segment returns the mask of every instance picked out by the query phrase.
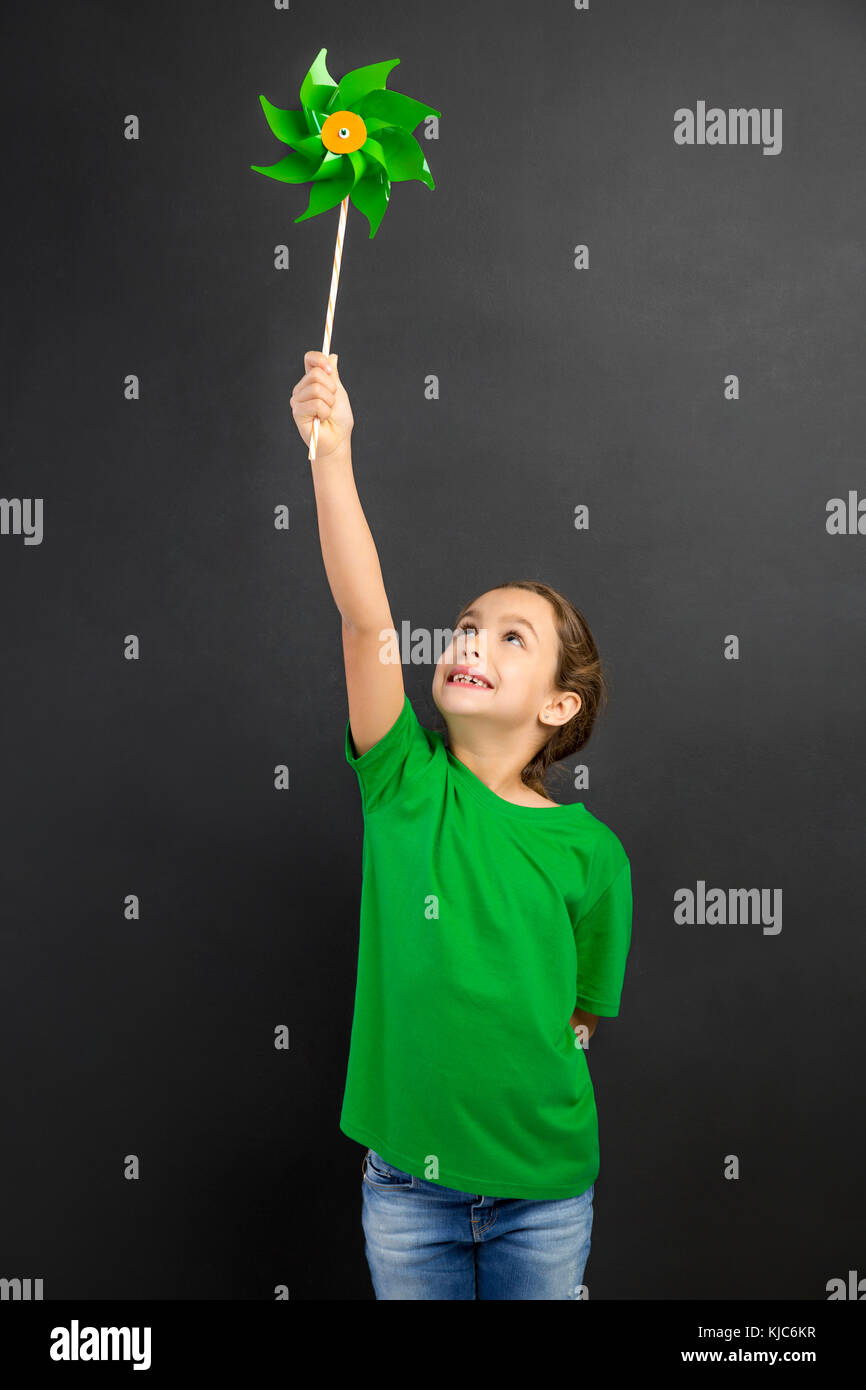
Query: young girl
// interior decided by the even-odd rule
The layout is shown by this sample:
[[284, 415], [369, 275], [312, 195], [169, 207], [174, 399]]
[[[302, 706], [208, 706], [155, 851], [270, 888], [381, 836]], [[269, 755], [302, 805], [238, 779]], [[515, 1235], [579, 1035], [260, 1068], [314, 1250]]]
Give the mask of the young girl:
[[401, 663], [392, 659], [394, 627], [375, 546], [356, 492], [349, 446], [354, 420], [335, 356], [309, 350], [291, 399], [294, 420], [308, 448], [314, 417], [319, 419], [317, 457], [311, 464], [324, 568], [341, 620], [349, 712], [344, 755], [359, 777], [364, 819], [363, 872], [356, 998], [340, 1128], [367, 1148], [362, 1163], [362, 1217], [366, 1254], [377, 1299], [577, 1299], [586, 1294], [582, 1279], [589, 1248], [599, 1155], [595, 1099], [584, 1047], [600, 1016], [617, 1016], [631, 936], [632, 897], [629, 861], [618, 837], [580, 803], [556, 804], [544, 792], [544, 770], [585, 746], [605, 692], [597, 648], [582, 615], [554, 589], [528, 580], [499, 585], [474, 598], [458, 617], [454, 637], [435, 667], [432, 692], [449, 737], [421, 725], [404, 689]]

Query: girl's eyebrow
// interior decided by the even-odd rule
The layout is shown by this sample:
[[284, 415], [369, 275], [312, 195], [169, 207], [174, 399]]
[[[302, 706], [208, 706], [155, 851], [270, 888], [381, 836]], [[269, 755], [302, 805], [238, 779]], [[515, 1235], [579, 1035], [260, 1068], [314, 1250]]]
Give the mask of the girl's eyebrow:
[[[539, 640], [534, 628], [528, 620], [516, 614], [505, 614], [500, 617], [500, 622], [512, 622], [524, 625], [532, 632], [537, 641]], [[480, 616], [477, 610], [473, 609], [468, 609], [461, 614], [459, 621], [470, 617], [475, 618]]]

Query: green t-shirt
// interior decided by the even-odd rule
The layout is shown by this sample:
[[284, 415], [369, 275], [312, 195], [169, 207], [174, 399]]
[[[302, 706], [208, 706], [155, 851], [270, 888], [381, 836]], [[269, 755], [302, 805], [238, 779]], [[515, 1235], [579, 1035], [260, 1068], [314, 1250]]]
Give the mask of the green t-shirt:
[[632, 899], [629, 861], [619, 838], [580, 803], [548, 808], [515, 805], [498, 796], [450, 752], [441, 734], [421, 726], [407, 695], [397, 720], [378, 743], [358, 757], [347, 721], [344, 751], [360, 782], [364, 819], [359, 950], [354, 1014], [340, 1129], [410, 1175], [473, 1194], [539, 1199], [579, 1196], [596, 1180], [599, 1169], [597, 1111], [587, 1058], [569, 1022], [576, 1006], [605, 1017], [617, 1016], [631, 936]]

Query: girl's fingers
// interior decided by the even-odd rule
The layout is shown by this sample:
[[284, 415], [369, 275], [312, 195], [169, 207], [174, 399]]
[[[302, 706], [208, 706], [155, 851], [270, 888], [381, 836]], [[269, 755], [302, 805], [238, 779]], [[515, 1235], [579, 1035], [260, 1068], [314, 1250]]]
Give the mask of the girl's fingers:
[[304, 365], [309, 370], [314, 364], [318, 364], [323, 371], [329, 365], [328, 358], [325, 354], [311, 349], [304, 354]]
[[322, 354], [312, 352], [305, 355], [305, 365], [308, 369], [304, 376], [294, 386], [290, 402], [293, 415], [300, 424], [316, 418], [324, 421], [328, 419], [336, 402], [338, 389], [333, 373], [327, 371], [320, 363], [328, 361]]
[[294, 402], [305, 407], [311, 407], [314, 402], [320, 401], [326, 404], [330, 410], [334, 407], [336, 399], [314, 383], [311, 388], [296, 390], [293, 398]]
[[327, 418], [330, 414], [334, 404], [317, 396], [300, 402], [295, 398], [292, 405], [293, 414], [299, 415], [301, 419], [307, 419], [317, 415], [321, 418]]
[[328, 389], [336, 392], [336, 384], [332, 375], [328, 374], [320, 367], [314, 367], [306, 373], [299, 384], [314, 382], [319, 382]]
[[316, 381], [306, 383], [302, 381], [295, 387], [294, 394], [295, 399], [311, 399], [316, 397], [328, 400], [333, 404], [337, 394], [336, 389], [330, 389], [325, 385]]
[[312, 414], [321, 414], [326, 411], [329, 415], [333, 409], [334, 402], [317, 393], [300, 399], [296, 396], [292, 403], [292, 409], [298, 411], [305, 416]]

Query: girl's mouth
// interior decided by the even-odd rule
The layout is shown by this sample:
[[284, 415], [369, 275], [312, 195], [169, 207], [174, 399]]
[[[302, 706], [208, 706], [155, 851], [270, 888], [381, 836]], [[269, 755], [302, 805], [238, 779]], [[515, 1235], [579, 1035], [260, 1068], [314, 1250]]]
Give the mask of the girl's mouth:
[[447, 679], [446, 683], [460, 685], [479, 690], [491, 690], [492, 687], [485, 677], [478, 676], [464, 668], [457, 668]]

